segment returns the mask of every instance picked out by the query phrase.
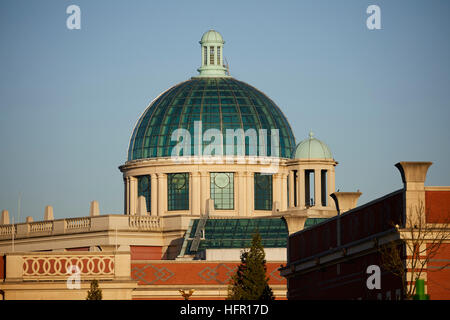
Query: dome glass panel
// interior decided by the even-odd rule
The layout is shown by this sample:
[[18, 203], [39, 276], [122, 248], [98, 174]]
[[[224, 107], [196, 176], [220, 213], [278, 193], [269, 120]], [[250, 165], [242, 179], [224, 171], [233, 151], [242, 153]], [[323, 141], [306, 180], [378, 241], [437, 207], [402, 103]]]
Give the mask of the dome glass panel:
[[[284, 115], [275, 103], [264, 94], [250, 85], [232, 78], [193, 78], [169, 89], [154, 100], [139, 119], [131, 137], [128, 154], [128, 161], [156, 157], [170, 157], [174, 148], [181, 139], [172, 139], [172, 133], [177, 129], [186, 129], [191, 135], [190, 155], [199, 155], [199, 151], [194, 148], [194, 135], [197, 121], [201, 122], [202, 135], [207, 129], [217, 129], [222, 133], [223, 155], [263, 155], [290, 158], [295, 147], [295, 139], [290, 126]], [[242, 129], [244, 134], [250, 129], [254, 129], [256, 133], [255, 139], [244, 135], [235, 139], [234, 148], [227, 148], [226, 129]], [[272, 152], [271, 129], [278, 129], [279, 141], [277, 149], [278, 154]], [[213, 142], [209, 139], [203, 139], [203, 149]], [[260, 136], [260, 129], [266, 129], [262, 131]], [[263, 141], [263, 135], [265, 142], [265, 149]]]

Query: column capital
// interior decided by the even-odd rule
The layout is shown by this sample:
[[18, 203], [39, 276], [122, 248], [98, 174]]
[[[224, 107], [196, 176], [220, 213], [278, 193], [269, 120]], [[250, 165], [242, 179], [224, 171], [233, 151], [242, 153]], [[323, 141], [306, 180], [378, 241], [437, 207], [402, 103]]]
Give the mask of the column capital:
[[279, 178], [282, 178], [282, 173], [278, 172], [276, 173], [275, 174], [274, 172], [273, 177], [277, 179]]
[[198, 177], [201, 176], [201, 172], [197, 171], [192, 171], [194, 172], [189, 172], [190, 176], [194, 177]]
[[404, 188], [409, 191], [410, 190], [424, 190], [424, 185], [426, 178], [427, 172], [429, 168], [432, 164], [432, 162], [407, 162], [406, 161], [395, 164], [396, 168], [400, 171], [401, 177], [404, 184]]
[[244, 172], [242, 171], [238, 171], [234, 172], [234, 174], [237, 178], [238, 177], [244, 176]]
[[209, 176], [209, 172], [199, 171], [201, 172], [199, 172], [201, 177], [208, 177]]
[[245, 177], [252, 177], [253, 176], [253, 172], [251, 171], [244, 171], [243, 174]]
[[158, 179], [163, 179], [167, 177], [167, 174], [163, 173], [156, 173]]

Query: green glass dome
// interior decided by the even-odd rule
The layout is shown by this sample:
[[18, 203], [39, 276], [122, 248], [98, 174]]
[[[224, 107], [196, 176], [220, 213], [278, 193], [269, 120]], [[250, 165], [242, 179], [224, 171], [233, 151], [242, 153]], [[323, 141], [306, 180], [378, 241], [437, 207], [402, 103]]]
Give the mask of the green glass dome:
[[313, 137], [313, 133], [310, 131], [309, 137], [301, 142], [296, 146], [294, 155], [293, 159], [332, 159], [333, 157], [331, 152], [328, 146], [323, 142]]
[[[128, 161], [140, 159], [171, 156], [173, 147], [179, 142], [171, 140], [173, 131], [180, 128], [187, 129], [194, 138], [194, 122], [201, 121], [203, 134], [207, 129], [218, 129], [222, 132], [223, 140], [223, 155], [227, 155], [225, 146], [226, 129], [241, 129], [245, 130], [253, 128], [259, 133], [259, 129], [266, 129], [267, 156], [271, 156], [271, 129], [278, 129], [279, 139], [278, 157], [291, 158], [295, 145], [295, 139], [288, 121], [274, 102], [264, 94], [250, 85], [230, 77], [196, 77], [174, 86], [157, 97], [144, 112], [136, 124], [129, 144]], [[250, 146], [248, 137], [245, 141], [245, 155], [253, 155], [250, 151], [255, 146]], [[203, 142], [203, 146], [210, 145], [211, 141]], [[196, 155], [193, 145], [191, 155]], [[257, 145], [261, 145], [260, 140]]]

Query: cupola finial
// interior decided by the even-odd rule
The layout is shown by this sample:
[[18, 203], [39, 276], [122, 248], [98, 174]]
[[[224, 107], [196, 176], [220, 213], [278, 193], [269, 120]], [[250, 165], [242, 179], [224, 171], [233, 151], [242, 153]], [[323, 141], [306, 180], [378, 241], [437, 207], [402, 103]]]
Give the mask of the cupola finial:
[[228, 77], [226, 72], [227, 70], [223, 62], [223, 46], [225, 42], [219, 32], [212, 29], [204, 33], [200, 41], [201, 47], [201, 55], [202, 59], [201, 66], [198, 70], [200, 73], [199, 77]]

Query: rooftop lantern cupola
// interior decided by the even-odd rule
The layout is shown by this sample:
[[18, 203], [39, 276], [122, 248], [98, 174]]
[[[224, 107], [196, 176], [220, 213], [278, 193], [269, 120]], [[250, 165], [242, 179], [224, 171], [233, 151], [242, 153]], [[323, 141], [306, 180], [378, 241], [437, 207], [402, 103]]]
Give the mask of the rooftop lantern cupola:
[[201, 50], [202, 60], [201, 67], [197, 70], [200, 72], [199, 77], [230, 77], [227, 74], [227, 69], [223, 63], [223, 44], [225, 43], [221, 35], [217, 31], [213, 30], [209, 30], [203, 34], [200, 42], [201, 46]]

